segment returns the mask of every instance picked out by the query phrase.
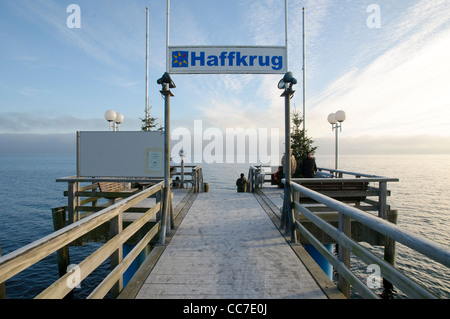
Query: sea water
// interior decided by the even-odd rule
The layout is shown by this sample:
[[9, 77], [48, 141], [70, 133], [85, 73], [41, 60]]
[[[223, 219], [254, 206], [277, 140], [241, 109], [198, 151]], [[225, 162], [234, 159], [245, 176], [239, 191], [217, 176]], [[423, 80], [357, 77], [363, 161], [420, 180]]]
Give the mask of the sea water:
[[[391, 194], [387, 203], [398, 212], [398, 225], [414, 233], [447, 246], [450, 238], [450, 177], [447, 173], [450, 169], [450, 155], [402, 155], [374, 156], [364, 155], [358, 156], [349, 155], [340, 157], [340, 169], [350, 171], [399, 178], [400, 182], [394, 182], [387, 184]], [[62, 195], [67, 188], [67, 183], [57, 183], [56, 178], [75, 175], [75, 155], [19, 155], [15, 156], [0, 156], [0, 244], [4, 255], [53, 232], [51, 208], [67, 205], [67, 198]], [[442, 298], [450, 298], [450, 273], [448, 268], [425, 257], [397, 243], [397, 265], [404, 272]], [[6, 281], [7, 298], [33, 298], [59, 277], [55, 253], [42, 261]], [[226, 164], [202, 164], [205, 183], [210, 183], [210, 192], [219, 191], [236, 191], [235, 181], [242, 172], [247, 176], [250, 163]], [[109, 268], [108, 259], [73, 292], [72, 298], [85, 298], [102, 279]], [[70, 247], [71, 263], [76, 264], [99, 247], [99, 243], [89, 243], [81, 247]], [[334, 168], [334, 156], [323, 156], [315, 158], [319, 167]], [[352, 268], [364, 278], [365, 266], [352, 260]], [[404, 298], [403, 292], [397, 291], [393, 297]]]

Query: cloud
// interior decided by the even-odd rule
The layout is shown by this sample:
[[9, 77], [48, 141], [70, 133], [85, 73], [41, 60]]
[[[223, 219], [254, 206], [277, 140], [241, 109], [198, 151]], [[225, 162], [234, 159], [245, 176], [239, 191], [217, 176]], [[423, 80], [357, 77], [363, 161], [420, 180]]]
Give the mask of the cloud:
[[17, 89], [17, 92], [22, 95], [28, 97], [35, 97], [44, 94], [48, 94], [52, 92], [48, 90], [44, 90], [31, 87], [22, 87]]
[[118, 70], [127, 70], [127, 65], [121, 61], [125, 58], [135, 60], [145, 56], [145, 30], [137, 17], [142, 17], [145, 24], [145, 9], [139, 8], [131, 2], [127, 3], [125, 12], [118, 6], [103, 5], [99, 2], [86, 4], [81, 1], [77, 2], [81, 9], [81, 28], [69, 28], [65, 22], [70, 13], [67, 13], [65, 4], [55, 1], [37, 1], [21, 0], [23, 1], [9, 3], [14, 9], [18, 13], [41, 28], [47, 29], [52, 36], [65, 45], [81, 51], [103, 64], [108, 65]]
[[94, 130], [105, 129], [106, 125], [106, 121], [103, 119], [94, 118], [88, 119], [82, 119], [67, 115], [54, 116], [50, 116], [43, 114], [20, 112], [9, 112], [7, 113], [0, 113], [0, 134], [15, 133], [46, 133], [48, 134], [57, 132], [62, 133], [72, 132], [84, 130]]
[[[346, 136], [377, 135], [391, 136], [426, 135], [450, 136], [450, 93], [447, 87], [450, 64], [446, 55], [450, 50], [450, 27], [444, 21], [443, 10], [448, 16], [450, 8], [433, 6], [429, 9], [426, 2], [420, 4], [425, 7], [422, 12], [427, 17], [421, 17], [418, 21], [428, 21], [419, 26], [412, 20], [408, 23], [414, 26], [413, 30], [409, 28], [394, 32], [393, 40], [384, 32], [386, 38], [379, 38], [381, 47], [383, 41], [395, 43], [365, 66], [351, 69], [331, 83], [328, 87], [318, 94], [308, 99], [310, 121], [307, 125], [316, 137], [328, 134], [330, 126], [326, 121], [326, 115], [339, 109], [345, 109], [348, 119], [343, 123]], [[406, 19], [414, 19], [418, 14], [418, 6], [414, 6], [397, 22], [402, 25]]]
[[[450, 154], [450, 137], [443, 137], [427, 135], [418, 135], [398, 137], [394, 136], [379, 136], [366, 135], [362, 136], [352, 137], [347, 136], [343, 137], [339, 136], [339, 154], [345, 155], [358, 154]], [[314, 145], [318, 146], [317, 155], [334, 155], [335, 149], [335, 141], [333, 137], [327, 138], [316, 138]]]
[[76, 137], [75, 132], [71, 134], [0, 134], [0, 145], [1, 155], [33, 154], [76, 154]]
[[113, 86], [125, 89], [129, 89], [133, 90], [142, 88], [144, 84], [143, 81], [134, 81], [115, 75], [113, 75], [107, 78], [98, 78], [97, 80], [110, 85]]

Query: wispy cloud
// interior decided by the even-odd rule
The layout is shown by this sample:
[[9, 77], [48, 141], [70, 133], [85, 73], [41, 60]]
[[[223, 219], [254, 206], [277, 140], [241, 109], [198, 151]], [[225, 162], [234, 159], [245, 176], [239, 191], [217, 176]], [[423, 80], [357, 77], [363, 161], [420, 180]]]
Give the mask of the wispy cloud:
[[89, 119], [82, 119], [67, 115], [51, 116], [34, 112], [10, 112], [6, 113], [2, 113], [0, 117], [0, 134], [15, 133], [52, 133], [56, 132], [61, 133], [65, 133], [74, 132], [78, 130], [97, 130], [105, 127], [107, 122], [102, 119], [97, 119], [93, 118]]
[[143, 87], [143, 81], [136, 81], [127, 79], [119, 76], [114, 75], [106, 78], [98, 78], [97, 80], [108, 84], [112, 86], [118, 87], [120, 88], [133, 90], [138, 89]]
[[39, 89], [32, 87], [22, 87], [17, 89], [17, 92], [22, 95], [28, 97], [35, 97], [44, 94], [48, 94], [52, 91]]
[[[15, 11], [36, 24], [41, 28], [48, 29], [48, 33], [65, 45], [71, 47], [84, 53], [100, 62], [120, 70], [126, 69], [126, 65], [120, 61], [125, 57], [134, 59], [136, 54], [143, 56], [145, 54], [143, 49], [138, 44], [136, 47], [136, 37], [143, 35], [141, 39], [145, 39], [145, 27], [137, 28], [139, 22], [132, 18], [137, 14], [135, 6], [128, 6], [127, 13], [121, 12], [117, 6], [110, 6], [102, 7], [89, 3], [90, 6], [83, 6], [83, 1], [79, 1], [81, 9], [81, 28], [76, 28], [72, 29], [67, 26], [66, 21], [69, 15], [63, 3], [51, 0], [45, 1], [37, 1], [23, 0], [16, 3], [10, 3]], [[99, 15], [108, 15], [109, 18], [101, 19], [101, 23], [95, 17]], [[145, 11], [141, 11], [141, 15], [145, 24]], [[83, 10], [88, 7], [92, 10]], [[115, 22], [120, 20], [120, 25]], [[146, 46], [142, 40], [142, 46]], [[129, 16], [124, 17], [125, 13]]]
[[[450, 49], [450, 27], [445, 17], [450, 14], [448, 6], [429, 6], [428, 2], [423, 1], [400, 16], [397, 22], [389, 26], [394, 28], [390, 34], [387, 30], [381, 31], [385, 36], [379, 38], [380, 46], [385, 49], [372, 62], [361, 68], [351, 70], [336, 80], [321, 93], [309, 99], [309, 104], [313, 109], [310, 114], [313, 118], [309, 124], [317, 136], [322, 136], [328, 125], [325, 121], [327, 114], [341, 108], [346, 110], [348, 117], [344, 125], [346, 133], [353, 136], [364, 135], [392, 135], [400, 136], [422, 134], [450, 136], [449, 124], [450, 94], [446, 88], [450, 66], [446, 57]], [[413, 26], [414, 32], [407, 28], [397, 31], [400, 26], [407, 23]], [[391, 43], [391, 45], [386, 45], [382, 42]]]
[[35, 56], [28, 56], [24, 55], [22, 56], [16, 56], [12, 59], [16, 61], [27, 61], [25, 62], [32, 61], [38, 61], [39, 59], [39, 57]]

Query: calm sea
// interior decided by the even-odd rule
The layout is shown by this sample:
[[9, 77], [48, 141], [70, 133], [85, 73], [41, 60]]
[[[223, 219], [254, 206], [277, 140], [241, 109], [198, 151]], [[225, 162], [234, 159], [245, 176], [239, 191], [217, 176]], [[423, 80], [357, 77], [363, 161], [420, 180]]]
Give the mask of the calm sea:
[[[387, 186], [393, 194], [388, 199], [388, 204], [398, 211], [398, 225], [410, 231], [447, 246], [450, 241], [450, 174], [450, 155], [405, 155], [373, 156], [340, 156], [340, 169], [351, 171], [400, 178], [399, 183], [391, 183]], [[53, 231], [51, 208], [66, 205], [66, 199], [62, 192], [67, 189], [66, 183], [55, 183], [56, 178], [73, 175], [75, 171], [75, 157], [70, 155], [40, 156], [21, 156], [0, 156], [0, 242], [3, 255], [13, 251], [46, 235]], [[450, 298], [450, 271], [445, 267], [398, 244], [397, 255], [397, 264], [406, 273], [430, 289], [441, 298]], [[32, 298], [58, 278], [56, 255], [53, 254], [29, 269], [15, 276], [6, 282], [7, 298]], [[205, 180], [210, 183], [210, 191], [221, 190], [235, 191], [235, 181], [241, 172], [247, 175], [249, 164], [203, 164]], [[81, 289], [75, 289], [73, 298], [84, 298], [101, 279], [101, 272], [105, 273], [109, 267], [107, 260], [98, 270], [81, 283]], [[71, 263], [78, 263], [85, 256], [98, 248], [99, 244], [89, 243], [84, 246], [70, 248]], [[334, 168], [334, 156], [323, 156], [315, 159], [319, 167]], [[395, 298], [404, 298], [402, 292], [396, 291]]]

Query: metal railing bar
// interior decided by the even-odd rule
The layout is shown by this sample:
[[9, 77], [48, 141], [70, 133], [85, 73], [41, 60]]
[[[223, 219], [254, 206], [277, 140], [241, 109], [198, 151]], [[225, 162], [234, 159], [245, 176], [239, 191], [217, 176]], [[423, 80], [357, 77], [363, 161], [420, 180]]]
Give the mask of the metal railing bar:
[[412, 249], [417, 251], [430, 258], [450, 268], [450, 249], [440, 244], [419, 236], [401, 228], [398, 226], [387, 221], [364, 212], [363, 212], [356, 208], [345, 204], [302, 186], [295, 183], [291, 183], [291, 187], [300, 192], [321, 203], [342, 213], [347, 216], [400, 243]]
[[329, 263], [333, 265], [339, 274], [343, 276], [345, 280], [351, 284], [364, 298], [377, 299], [379, 297], [365, 285], [361, 281], [361, 280], [354, 275], [344, 264], [344, 263], [335, 256], [330, 252], [302, 225], [297, 221], [295, 221], [296, 227], [300, 232], [322, 255]]
[[385, 278], [406, 293], [414, 298], [428, 298], [433, 299], [437, 297], [420, 285], [387, 262], [379, 258], [337, 229], [330, 224], [320, 218], [300, 204], [295, 201], [295, 206], [302, 214], [319, 228], [358, 257], [367, 263], [374, 263], [379, 266], [384, 278]]

